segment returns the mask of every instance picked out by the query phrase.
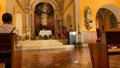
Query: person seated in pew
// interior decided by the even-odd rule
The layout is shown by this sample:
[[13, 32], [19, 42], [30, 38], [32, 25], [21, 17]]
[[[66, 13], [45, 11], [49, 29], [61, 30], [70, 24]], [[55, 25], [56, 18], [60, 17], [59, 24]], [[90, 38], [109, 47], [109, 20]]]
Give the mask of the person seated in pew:
[[15, 34], [19, 35], [19, 31], [12, 25], [12, 15], [9, 13], [4, 13], [2, 16], [3, 25], [0, 26], [0, 33], [17, 33]]
[[15, 33], [17, 38], [16, 39], [17, 42], [19, 39], [19, 33], [18, 29], [16, 29], [14, 25], [12, 23], [12, 15], [9, 13], [4, 13], [2, 16], [3, 25], [0, 25], [0, 33]]
[[[17, 40], [18, 40], [19, 35], [19, 31], [15, 28], [16, 27], [12, 25], [12, 15], [9, 13], [4, 13], [2, 16], [3, 25], [0, 25], [0, 33], [16, 33], [17, 37], [16, 41]], [[9, 49], [8, 51], [4, 51], [5, 53], [0, 52], [0, 59], [10, 58], [11, 56], [11, 51]], [[11, 68], [11, 63], [5, 63], [5, 68]]]

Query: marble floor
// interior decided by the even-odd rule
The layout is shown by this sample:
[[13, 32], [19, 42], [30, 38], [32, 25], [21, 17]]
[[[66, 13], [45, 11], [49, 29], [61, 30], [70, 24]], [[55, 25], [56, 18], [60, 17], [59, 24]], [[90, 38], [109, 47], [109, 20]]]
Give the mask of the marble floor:
[[56, 49], [52, 50], [51, 49], [49, 50], [33, 51], [24, 51], [23, 54], [23, 65], [22, 63], [23, 68], [92, 68], [91, 60], [90, 57], [88, 47], [83, 47], [85, 48], [76, 48], [72, 50], [66, 50], [60, 49], [54, 50]]
[[120, 68], [120, 55], [109, 55], [109, 62], [110, 68]]
[[[89, 48], [87, 46], [80, 48], [76, 48], [72, 50], [59, 49], [55, 49], [39, 50], [40, 51], [36, 50], [29, 50], [23, 51], [22, 66], [22, 68], [92, 68], [92, 65], [90, 57]], [[109, 55], [109, 62], [110, 68], [120, 68], [120, 55]], [[0, 64], [0, 68], [4, 68], [4, 64], [2, 64], [4, 63]]]
[[[76, 48], [72, 50], [58, 49], [54, 50], [56, 49], [51, 50], [53, 49], [48, 50], [50, 49], [45, 50], [35, 51], [24, 51], [23, 54], [23, 65], [22, 63], [23, 68], [92, 68], [92, 65], [90, 55], [88, 46], [84, 46], [81, 48]], [[109, 55], [109, 67], [112, 68], [120, 68], [120, 55]]]

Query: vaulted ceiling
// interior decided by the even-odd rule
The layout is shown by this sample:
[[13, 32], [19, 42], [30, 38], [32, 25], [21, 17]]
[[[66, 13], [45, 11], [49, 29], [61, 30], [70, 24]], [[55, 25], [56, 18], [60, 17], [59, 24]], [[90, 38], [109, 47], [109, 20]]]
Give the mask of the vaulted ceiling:
[[[50, 1], [57, 4], [59, 9], [61, 9], [59, 10], [64, 12], [67, 7], [69, 7], [69, 5], [72, 4], [70, 3], [74, 1], [72, 0], [65, 0], [67, 1], [63, 0], [48, 0]], [[25, 10], [31, 8], [28, 6], [30, 6], [34, 3], [36, 3], [34, 2], [38, 0], [16, 0], [16, 1], [19, 5], [21, 9], [25, 12], [27, 11]], [[65, 8], [64, 6], [64, 1], [66, 4]], [[44, 3], [45, 0], [43, 0]], [[41, 1], [42, 1], [42, 0], [41, 0]]]

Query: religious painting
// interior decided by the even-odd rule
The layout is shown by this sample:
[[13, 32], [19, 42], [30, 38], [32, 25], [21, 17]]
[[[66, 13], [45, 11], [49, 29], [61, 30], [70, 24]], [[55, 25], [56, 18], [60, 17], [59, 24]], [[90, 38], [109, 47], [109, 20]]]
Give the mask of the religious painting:
[[37, 4], [35, 8], [34, 15], [34, 23], [35, 31], [35, 35], [38, 35], [41, 29], [42, 30], [52, 30], [52, 34], [54, 34], [55, 29], [54, 31], [55, 28], [54, 24], [55, 20], [54, 15], [54, 10], [51, 4], [44, 2], [40, 2], [42, 3]]
[[109, 18], [110, 24], [110, 28], [116, 28], [117, 26], [116, 21], [117, 23], [117, 20], [114, 14], [111, 14]]

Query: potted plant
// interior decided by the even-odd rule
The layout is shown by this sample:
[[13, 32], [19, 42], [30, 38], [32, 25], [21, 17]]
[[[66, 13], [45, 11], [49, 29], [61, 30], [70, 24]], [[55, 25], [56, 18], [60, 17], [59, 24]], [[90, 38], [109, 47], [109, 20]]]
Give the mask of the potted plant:
[[47, 40], [49, 38], [46, 34], [45, 36], [44, 34], [43, 39]]
[[80, 48], [81, 47], [82, 47], [83, 42], [82, 41], [78, 41], [76, 44], [76, 47]]
[[39, 35], [39, 38], [40, 40], [43, 39], [42, 35]]

